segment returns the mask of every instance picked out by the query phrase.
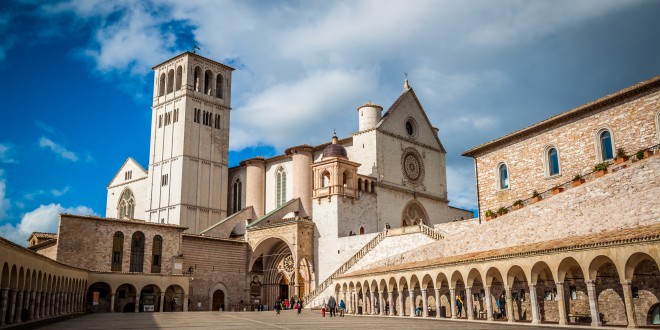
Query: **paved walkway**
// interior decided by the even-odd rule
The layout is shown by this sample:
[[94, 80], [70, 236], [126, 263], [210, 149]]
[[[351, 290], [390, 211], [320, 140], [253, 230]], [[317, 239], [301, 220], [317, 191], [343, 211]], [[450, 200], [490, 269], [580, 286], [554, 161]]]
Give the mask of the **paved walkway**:
[[397, 317], [347, 316], [343, 318], [329, 318], [327, 314], [325, 318], [321, 317], [320, 312], [305, 310], [299, 317], [294, 311], [284, 311], [279, 316], [272, 312], [200, 312], [178, 313], [102, 313], [86, 315], [74, 319], [53, 323], [40, 329], [179, 329], [187, 328], [208, 329], [318, 329], [416, 329], [502, 329], [506, 330], [519, 329], [570, 329], [556, 327], [542, 327], [519, 324], [510, 325], [505, 322], [490, 323]]

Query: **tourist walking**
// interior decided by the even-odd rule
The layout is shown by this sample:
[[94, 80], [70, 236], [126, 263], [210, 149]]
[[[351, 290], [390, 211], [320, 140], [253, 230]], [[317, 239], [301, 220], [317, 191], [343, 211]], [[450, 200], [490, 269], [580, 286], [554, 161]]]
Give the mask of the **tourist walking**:
[[274, 310], [275, 310], [277, 315], [281, 314], [280, 313], [281, 307], [282, 309], [282, 304], [279, 298], [275, 301]]
[[500, 294], [502, 295], [496, 301], [498, 309], [500, 314], [500, 318], [505, 318], [506, 316], [506, 299], [504, 294]]
[[346, 307], [344, 300], [342, 300], [344, 299], [340, 300], [339, 306], [340, 314], [341, 317], [344, 317], [344, 311]]
[[336, 309], [337, 305], [335, 298], [331, 296], [328, 301], [327, 305], [330, 312], [330, 317], [336, 316], [335, 307]]
[[463, 303], [462, 296], [459, 294], [456, 299], [457, 313], [459, 318], [462, 317], [462, 313]]
[[299, 298], [296, 304], [297, 304], [297, 314], [299, 315], [301, 314], [302, 306], [302, 302], [300, 298]]

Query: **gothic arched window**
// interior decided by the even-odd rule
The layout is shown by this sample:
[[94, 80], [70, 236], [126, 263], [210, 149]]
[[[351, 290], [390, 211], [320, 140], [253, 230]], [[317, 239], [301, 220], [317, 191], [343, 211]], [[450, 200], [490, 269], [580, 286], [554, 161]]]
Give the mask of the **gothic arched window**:
[[286, 198], [286, 174], [285, 170], [281, 167], [279, 167], [277, 171], [276, 178], [277, 189], [276, 193], [277, 203], [277, 207], [278, 207], [285, 203], [287, 199]]
[[194, 71], [194, 77], [193, 75], [194, 85], [194, 90], [200, 92], [202, 91], [201, 79], [202, 74], [201, 69], [200, 67], [196, 67]]
[[402, 218], [402, 226], [410, 226], [422, 224], [428, 225], [427, 217], [422, 205], [417, 202], [411, 202], [406, 208], [403, 213]]
[[507, 165], [502, 163], [498, 167], [497, 173], [498, 173], [497, 177], [498, 181], [498, 186], [500, 190], [508, 189], [509, 187], [509, 178]]
[[131, 242], [131, 247], [130, 272], [143, 272], [144, 251], [145, 241], [145, 237], [143, 233], [138, 231], [133, 234]]
[[122, 232], [118, 231], [114, 234], [113, 239], [112, 262], [111, 267], [111, 271], [121, 271], [122, 267], [123, 242], [124, 236]]
[[162, 238], [160, 235], [156, 235], [153, 240], [152, 251], [152, 260], [151, 273], [160, 273], [161, 271], [162, 255]]
[[133, 194], [131, 190], [127, 188], [122, 194], [121, 198], [120, 198], [118, 210], [119, 210], [118, 215], [118, 219], [130, 218], [130, 219], [134, 218], [135, 200]]
[[233, 202], [232, 204], [233, 208], [233, 212], [235, 213], [241, 210], [242, 206], [242, 200], [241, 202], [242, 192], [242, 183], [240, 179], [241, 178], [237, 178], [233, 185]]

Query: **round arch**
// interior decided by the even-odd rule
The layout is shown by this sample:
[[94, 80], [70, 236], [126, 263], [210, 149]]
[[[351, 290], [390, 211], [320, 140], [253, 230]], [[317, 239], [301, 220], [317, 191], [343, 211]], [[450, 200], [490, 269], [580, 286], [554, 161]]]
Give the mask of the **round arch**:
[[208, 294], [208, 298], [211, 303], [209, 305], [210, 311], [224, 311], [229, 304], [229, 298], [227, 286], [221, 282], [217, 282], [209, 289]]

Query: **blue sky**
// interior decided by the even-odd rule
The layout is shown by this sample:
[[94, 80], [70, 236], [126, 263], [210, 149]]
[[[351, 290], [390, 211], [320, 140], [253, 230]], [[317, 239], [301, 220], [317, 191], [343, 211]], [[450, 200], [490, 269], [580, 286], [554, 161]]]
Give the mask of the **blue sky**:
[[331, 2], [285, 1], [54, 1], [46, 5], [29, 0], [0, 2], [0, 91], [3, 119], [0, 123], [0, 235], [21, 243], [31, 231], [56, 231], [58, 212], [105, 215], [106, 186], [128, 155], [147, 167], [150, 111], [153, 77], [150, 67], [199, 43], [201, 54], [238, 68], [234, 73], [230, 141], [230, 164], [255, 155], [271, 156], [292, 145], [326, 143], [334, 128], [340, 136], [348, 136], [357, 129], [356, 107], [370, 100], [387, 108], [401, 92], [405, 71], [446, 148], [450, 204], [471, 209], [477, 207], [472, 160], [459, 156], [465, 150], [656, 75], [660, 74], [659, 1], [335, 1]]

